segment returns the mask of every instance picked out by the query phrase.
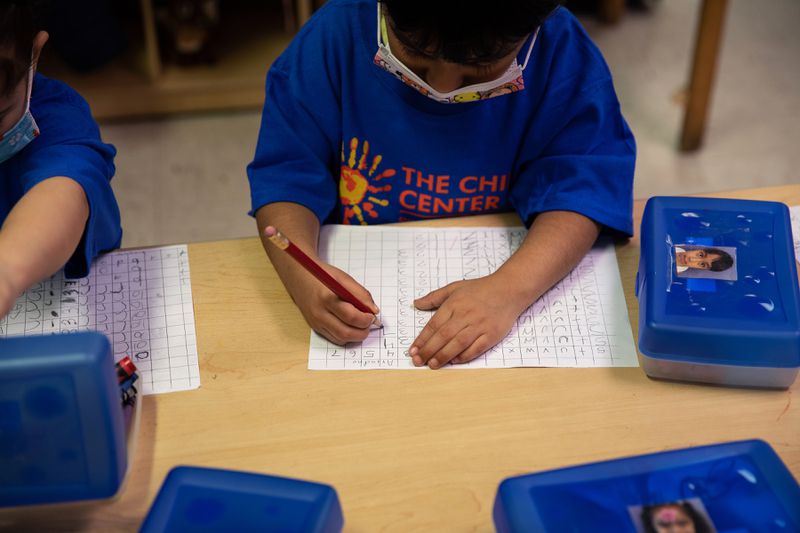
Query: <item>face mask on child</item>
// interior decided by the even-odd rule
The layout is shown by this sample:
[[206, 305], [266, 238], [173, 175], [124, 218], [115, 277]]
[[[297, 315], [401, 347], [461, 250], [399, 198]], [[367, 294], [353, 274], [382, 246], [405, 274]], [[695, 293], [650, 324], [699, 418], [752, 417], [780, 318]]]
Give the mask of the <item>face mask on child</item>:
[[18, 122], [7, 131], [0, 135], [0, 164], [14, 156], [39, 135], [40, 131], [30, 111], [30, 104], [32, 88], [33, 74], [33, 66], [28, 73], [28, 82], [27, 89], [26, 108], [25, 112]]
[[526, 67], [535, 43], [538, 27], [532, 38], [523, 65], [519, 65], [515, 58], [506, 72], [496, 80], [467, 86], [445, 93], [436, 90], [423, 80], [397, 58], [390, 50], [385, 18], [381, 10], [381, 1], [378, 5], [377, 38], [378, 50], [374, 58], [374, 63], [419, 92], [441, 103], [460, 103], [486, 99], [519, 91], [524, 89], [523, 71]]

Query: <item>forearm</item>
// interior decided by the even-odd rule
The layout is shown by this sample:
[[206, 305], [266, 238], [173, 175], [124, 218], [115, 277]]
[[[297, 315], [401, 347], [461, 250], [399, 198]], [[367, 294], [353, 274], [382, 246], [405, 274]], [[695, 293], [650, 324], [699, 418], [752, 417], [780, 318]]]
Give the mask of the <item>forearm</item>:
[[283, 282], [288, 288], [299, 278], [304, 278], [311, 276], [304, 269], [299, 268], [295, 260], [288, 254], [278, 248], [265, 237], [264, 230], [268, 225], [274, 226], [285, 235], [296, 245], [312, 258], [317, 259], [317, 245], [319, 234], [320, 224], [318, 219], [314, 213], [302, 205], [289, 202], [277, 202], [261, 207], [256, 213], [256, 219], [262, 244], [269, 258]]
[[500, 282], [497, 286], [513, 288], [512, 300], [522, 311], [572, 270], [581, 260], [589, 250], [599, 235], [599, 225], [583, 215], [567, 211], [553, 211], [543, 213], [537, 216], [527, 236], [520, 247], [494, 275]]
[[37, 184], [14, 206], [0, 229], [0, 276], [6, 279], [16, 291], [21, 292], [33, 284], [62, 268], [80, 243], [89, 215], [88, 201], [82, 187], [75, 181], [66, 177], [54, 177]]

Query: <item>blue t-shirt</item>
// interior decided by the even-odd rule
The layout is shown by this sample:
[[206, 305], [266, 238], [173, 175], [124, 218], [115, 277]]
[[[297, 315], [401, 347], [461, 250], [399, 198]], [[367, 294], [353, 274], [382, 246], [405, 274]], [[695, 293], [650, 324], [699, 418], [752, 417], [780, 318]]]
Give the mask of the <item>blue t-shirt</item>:
[[80, 244], [65, 266], [65, 274], [69, 277], [82, 277], [88, 273], [92, 259], [101, 253], [119, 247], [122, 234], [119, 209], [110, 184], [115, 169], [113, 161], [116, 151], [113, 145], [102, 143], [98, 128], [84, 99], [64, 83], [36, 74], [33, 84], [30, 108], [41, 134], [14, 156], [0, 165], [0, 225], [15, 205], [34, 186], [48, 178], [62, 176], [71, 178], [81, 185], [87, 197], [90, 213]]
[[[375, 0], [331, 0], [317, 12], [268, 71], [266, 97], [255, 158], [248, 168], [253, 212], [271, 202], [288, 201], [305, 205], [325, 223], [371, 224], [515, 210], [528, 225], [538, 213], [561, 209], [580, 213], [620, 233], [632, 234], [632, 186], [635, 158], [634, 138], [620, 111], [609, 71], [600, 53], [571, 13], [561, 6], [542, 24], [524, 75], [525, 90], [471, 103], [444, 104], [431, 100], [375, 65], [377, 16]], [[523, 63], [528, 44], [522, 46], [518, 62]]]

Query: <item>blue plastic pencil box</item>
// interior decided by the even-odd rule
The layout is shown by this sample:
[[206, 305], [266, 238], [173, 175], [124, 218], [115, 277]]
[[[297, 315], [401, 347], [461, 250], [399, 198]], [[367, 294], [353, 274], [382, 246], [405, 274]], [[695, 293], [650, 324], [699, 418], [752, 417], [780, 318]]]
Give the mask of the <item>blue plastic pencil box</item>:
[[759, 201], [680, 197], [654, 197], [647, 202], [641, 225], [641, 254], [635, 290], [639, 300], [639, 349], [644, 370], [650, 377], [749, 387], [787, 388], [793, 383], [800, 366], [800, 291], [793, 249], [789, 211], [785, 204]]
[[[749, 440], [676, 450], [607, 461], [509, 478], [502, 481], [496, 496], [493, 516], [498, 533], [546, 532], [639, 533], [647, 531], [714, 531], [722, 533], [800, 532], [800, 486], [772, 448], [762, 440]], [[695, 529], [666, 527], [692, 521]], [[659, 529], [653, 526], [658, 520], [671, 521]]]
[[247, 531], [291, 533], [339, 533], [343, 527], [344, 519], [336, 491], [332, 486], [311, 482], [260, 474], [219, 469], [182, 466], [172, 469], [163, 484], [141, 528], [141, 533], [232, 531], [243, 532]]
[[111, 497], [119, 490], [128, 466], [126, 437], [120, 391], [118, 386], [113, 357], [108, 340], [98, 332], [34, 337], [19, 337], [0, 340], [0, 507], [60, 502]]

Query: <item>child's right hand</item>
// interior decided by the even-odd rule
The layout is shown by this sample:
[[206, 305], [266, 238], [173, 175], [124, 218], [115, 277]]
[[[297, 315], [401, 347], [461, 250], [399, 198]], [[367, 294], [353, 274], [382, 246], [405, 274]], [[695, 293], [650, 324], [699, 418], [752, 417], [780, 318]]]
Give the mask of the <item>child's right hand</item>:
[[[346, 273], [320, 260], [316, 251], [320, 228], [318, 216], [302, 205], [290, 202], [275, 202], [259, 208], [256, 213], [256, 219], [263, 246], [272, 263], [288, 292], [312, 329], [330, 341], [340, 345], [362, 341], [368, 336], [370, 327], [379, 311], [370, 293]], [[271, 243], [266, 231], [268, 227], [279, 228], [291, 228], [291, 242], [323, 268], [361, 302], [367, 305], [375, 314], [360, 311], [350, 303], [342, 300], [330, 289], [306, 270], [288, 253]]]
[[305, 271], [299, 272], [297, 276], [286, 284], [291, 296], [312, 329], [335, 344], [343, 345], [349, 342], [359, 342], [364, 340], [368, 335], [375, 316], [379, 311], [370, 293], [349, 275], [338, 268], [317, 260], [320, 265], [355, 296], [374, 310], [375, 314], [361, 312], [351, 304], [342, 300], [321, 282]]

